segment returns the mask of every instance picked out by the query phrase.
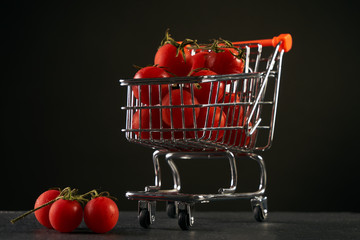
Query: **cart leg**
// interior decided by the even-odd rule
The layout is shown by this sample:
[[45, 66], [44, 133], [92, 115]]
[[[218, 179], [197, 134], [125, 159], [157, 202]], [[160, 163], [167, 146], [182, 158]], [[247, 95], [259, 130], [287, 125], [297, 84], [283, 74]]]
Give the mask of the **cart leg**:
[[173, 179], [173, 187], [172, 191], [177, 192], [179, 192], [181, 189], [181, 184], [180, 175], [178, 170], [172, 158], [177, 156], [177, 154], [175, 153], [167, 153], [165, 157], [166, 160], [171, 170]]
[[183, 230], [189, 230], [192, 226], [194, 222], [194, 217], [192, 216], [192, 212], [194, 205], [194, 203], [192, 203], [178, 202], [178, 212], [179, 210], [178, 217], [178, 221], [179, 227]]
[[161, 154], [165, 154], [162, 151], [158, 150], [156, 150], [155, 152], [154, 150], [153, 157], [154, 173], [155, 175], [155, 182], [154, 186], [147, 186], [145, 187], [145, 191], [149, 192], [153, 191], [157, 191], [160, 190], [161, 186], [161, 171], [159, 161], [159, 157]]
[[155, 220], [156, 205], [156, 201], [149, 201], [142, 200], [138, 201], [138, 216], [139, 224], [144, 228], [148, 228]]
[[231, 176], [230, 188], [221, 188], [217, 191], [220, 193], [226, 194], [227, 193], [233, 193], [236, 191], [237, 185], [237, 174], [236, 159], [235, 155], [231, 152], [230, 151], [226, 151], [226, 156], [228, 157], [230, 166]]

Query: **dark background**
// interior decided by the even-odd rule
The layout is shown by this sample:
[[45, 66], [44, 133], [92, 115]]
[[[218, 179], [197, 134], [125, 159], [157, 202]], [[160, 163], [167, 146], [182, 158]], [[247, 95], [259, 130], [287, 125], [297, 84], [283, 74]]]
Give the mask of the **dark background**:
[[[274, 143], [271, 149], [261, 154], [265, 160], [268, 172], [268, 185], [269, 211], [360, 211], [357, 197], [359, 192], [358, 123], [357, 93], [360, 81], [356, 75], [358, 62], [358, 27], [355, 23], [355, 2], [349, 1], [312, 2], [296, 1], [233, 1], [50, 1], [42, 3], [35, 1], [9, 1], [1, 3], [1, 55], [2, 59], [1, 70], [1, 199], [0, 210], [20, 210], [31, 209], [37, 196], [50, 187], [74, 187], [85, 193], [93, 188], [109, 191], [118, 198], [119, 209], [136, 211], [138, 203], [125, 199], [126, 190], [142, 190], [144, 186], [153, 184], [152, 150], [126, 141], [121, 129], [125, 127], [125, 112], [120, 109], [126, 102], [126, 89], [119, 86], [118, 79], [132, 77], [136, 71], [131, 64], [143, 66], [153, 63], [153, 57], [165, 31], [169, 26], [174, 39], [194, 38], [201, 42], [220, 37], [234, 41], [270, 38], [281, 33], [292, 33], [294, 48], [284, 56], [283, 70]], [[224, 161], [179, 161], [179, 166], [185, 192], [208, 193], [229, 185], [228, 163]], [[257, 183], [257, 165], [249, 160], [239, 161], [240, 190], [255, 190]], [[250, 204], [246, 201], [234, 202], [221, 202], [196, 206], [200, 210], [250, 210]], [[167, 166], [163, 166], [164, 186], [172, 186]]]

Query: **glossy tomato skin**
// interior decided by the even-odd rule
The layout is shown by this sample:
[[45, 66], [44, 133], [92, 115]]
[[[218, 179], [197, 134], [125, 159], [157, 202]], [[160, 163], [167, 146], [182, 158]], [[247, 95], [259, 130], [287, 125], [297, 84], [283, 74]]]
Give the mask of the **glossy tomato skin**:
[[[194, 94], [194, 95], [201, 104], [207, 104], [209, 100], [210, 93], [211, 95], [210, 103], [214, 103], [219, 102], [222, 98], [225, 92], [225, 85], [224, 81], [217, 81], [213, 82], [207, 82], [195, 84], [193, 84]], [[201, 71], [197, 71], [193, 72], [192, 76], [202, 76], [213, 75], [217, 75], [217, 73], [209, 70], [199, 70]], [[218, 97], [216, 99], [216, 97], [217, 92], [218, 93]]]
[[88, 202], [85, 207], [84, 212], [84, 219], [85, 223], [89, 229], [96, 233], [105, 233], [109, 231], [114, 228], [117, 223], [119, 216], [119, 211], [117, 206], [115, 202], [111, 199], [107, 197], [100, 196], [93, 199]]
[[[171, 126], [171, 115], [173, 120], [173, 128], [183, 128], [182, 113], [182, 108], [184, 113], [184, 123], [185, 127], [193, 127], [194, 121], [193, 108], [189, 107], [185, 108], [177, 107], [173, 107], [171, 112], [169, 108], [164, 108], [162, 112], [162, 118], [164, 122], [169, 126]], [[194, 96], [194, 102], [192, 102], [192, 98], [190, 92], [184, 89], [182, 91], [184, 96], [181, 96], [181, 89], [176, 89], [171, 91], [171, 102], [172, 106], [181, 105], [181, 99], [183, 99], [183, 104], [188, 105], [199, 104], [198, 100]], [[170, 95], [169, 93], [162, 99], [162, 105], [166, 106], [170, 106]], [[199, 108], [194, 108], [195, 114], [195, 121], [199, 114], [200, 110]]]
[[[252, 137], [246, 135], [246, 131], [243, 127], [243, 129], [239, 129], [233, 130], [225, 130], [223, 137], [224, 143], [230, 145], [240, 147], [248, 146]], [[244, 119], [244, 107], [241, 105], [237, 105], [233, 106], [224, 106], [223, 110], [227, 117], [226, 122], [226, 126], [232, 127], [237, 126], [245, 126], [246, 122], [246, 119]], [[224, 103], [240, 103], [240, 98], [238, 94], [232, 93], [233, 94], [227, 93], [224, 99]], [[250, 121], [250, 127], [252, 125]]]
[[[160, 110], [157, 108], [153, 109], [140, 109], [135, 112], [132, 119], [132, 129], [138, 129], [141, 127], [141, 129], [149, 129], [150, 127], [150, 110], [151, 112], [151, 129], [160, 129]], [[140, 133], [141, 132], [136, 132], [134, 133], [142, 139], [149, 139], [150, 137], [150, 132], [148, 131], [143, 131]], [[153, 139], [160, 139], [160, 132], [155, 132], [155, 131], [151, 133]], [[141, 125], [140, 124], [140, 113], [141, 115]]]
[[60, 232], [71, 232], [79, 226], [82, 221], [83, 215], [83, 211], [82, 207], [78, 201], [74, 200], [68, 200], [60, 199], [53, 203], [50, 209], [49, 214], [50, 223], [54, 229]]
[[[151, 105], [155, 105], [159, 103], [161, 98], [167, 94], [168, 90], [168, 85], [166, 84], [162, 84], [164, 85], [160, 85], [161, 91], [161, 96], [159, 96], [160, 91], [159, 90], [159, 85], [150, 85], [132, 86], [132, 88], [134, 95], [138, 100], [139, 98], [139, 88], [141, 92], [141, 97], [140, 102], [144, 104], [149, 105], [151, 100]], [[134, 74], [134, 79], [151, 78], [167, 78], [172, 76], [168, 73], [162, 68], [157, 67], [153, 66], [149, 66], [143, 68], [136, 72], [135, 76]], [[149, 98], [149, 89], [150, 87], [151, 94], [151, 98]]]
[[[51, 229], [53, 228], [50, 223], [49, 216], [50, 206], [51, 208], [52, 204], [49, 205], [44, 207], [36, 211], [35, 212], [35, 216], [39, 223], [48, 228]], [[34, 209], [39, 207], [44, 204], [53, 200], [59, 196], [60, 192], [59, 190], [49, 190], [44, 192], [37, 198], [37, 199], [34, 206]]]
[[206, 64], [208, 56], [209, 56], [209, 52], [206, 52], [202, 51], [204, 52], [199, 52], [192, 56], [192, 66], [191, 71], [193, 71], [197, 69], [207, 68]]
[[[220, 107], [211, 107], [207, 108], [201, 108], [199, 116], [197, 120], [197, 127], [200, 128], [209, 127], [207, 128], [220, 127], [225, 127], [226, 121], [226, 114], [222, 111]], [[209, 139], [214, 141], [222, 139], [224, 132], [224, 130], [218, 130], [212, 131], [208, 130], [210, 131], [205, 131], [205, 136], [203, 131], [199, 131], [198, 133], [198, 137], [203, 139], [205, 140]], [[206, 120], [206, 116], [208, 113], [208, 117], [207, 122]]]
[[182, 51], [178, 52], [177, 48], [173, 45], [168, 43], [160, 47], [156, 53], [154, 60], [154, 64], [160, 66], [158, 67], [163, 67], [168, 71], [176, 76], [187, 76], [191, 69], [192, 65], [192, 60], [190, 51], [186, 48], [184, 48], [185, 58], [185, 60]]
[[224, 49], [224, 51], [222, 52], [210, 52], [207, 58], [206, 65], [209, 69], [219, 74], [233, 74], [242, 73], [244, 69], [244, 63], [243, 59], [240, 59], [234, 56], [232, 53], [233, 50], [228, 49]]

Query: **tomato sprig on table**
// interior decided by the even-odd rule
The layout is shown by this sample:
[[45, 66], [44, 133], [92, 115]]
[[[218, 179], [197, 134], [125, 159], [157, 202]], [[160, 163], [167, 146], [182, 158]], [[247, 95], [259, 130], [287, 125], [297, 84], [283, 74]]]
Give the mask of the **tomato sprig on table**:
[[[157, 140], [164, 139], [196, 138], [206, 140], [221, 142], [224, 137], [228, 138], [227, 143], [241, 147], [247, 145], [249, 138], [243, 139], [246, 131], [230, 130], [219, 130], [219, 128], [239, 126], [243, 128], [245, 121], [234, 122], [229, 120], [235, 112], [243, 118], [243, 110], [237, 99], [227, 97], [230, 93], [226, 92], [226, 85], [232, 82], [212, 80], [212, 76], [228, 74], [238, 74], [244, 71], [244, 51], [240, 48], [235, 47], [231, 42], [221, 39], [216, 39], [210, 44], [198, 44], [197, 40], [186, 39], [182, 41], [173, 40], [167, 29], [165, 36], [155, 54], [153, 65], [141, 69], [136, 72], [134, 79], [150, 80], [156, 78], [157, 80], [148, 84], [132, 85], [133, 95], [140, 102], [136, 105], [144, 107], [133, 111], [131, 127], [138, 138], [146, 140], [151, 139]], [[171, 84], [165, 80], [170, 77], [189, 77], [190, 83]], [[200, 131], [190, 131], [193, 128], [212, 128], [212, 130]], [[222, 103], [231, 103], [237, 106], [229, 108], [225, 105], [220, 107]], [[204, 107], [203, 104], [220, 104], [215, 107]], [[194, 82], [195, 77], [211, 80]], [[164, 84], [158, 83], [164, 79]], [[188, 131], [181, 131], [184, 127]]]
[[105, 233], [114, 228], [118, 220], [119, 214], [118, 208], [112, 197], [108, 192], [103, 192], [99, 193], [95, 190], [92, 190], [84, 194], [78, 195], [77, 190], [67, 187], [62, 190], [58, 189], [53, 189], [43, 192], [37, 199], [33, 210], [29, 211], [15, 219], [11, 220], [12, 224], [17, 221], [34, 212], [39, 223], [47, 228], [54, 229], [60, 232], [72, 232], [80, 225], [83, 219], [88, 228], [97, 233]]

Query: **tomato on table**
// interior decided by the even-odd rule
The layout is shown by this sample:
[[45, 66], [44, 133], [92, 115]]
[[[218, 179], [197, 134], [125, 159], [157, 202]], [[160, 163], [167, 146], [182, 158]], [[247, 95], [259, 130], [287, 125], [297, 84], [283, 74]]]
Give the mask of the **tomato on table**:
[[117, 206], [115, 202], [111, 199], [107, 197], [103, 196], [99, 196], [90, 200], [86, 205], [84, 209], [84, 220], [87, 227], [96, 233], [105, 233], [109, 231], [114, 228], [117, 223], [119, 216], [119, 211]]
[[79, 202], [75, 200], [71, 200], [59, 199], [53, 203], [50, 209], [49, 214], [49, 219], [51, 224], [54, 229], [60, 232], [71, 232], [79, 226], [82, 221], [83, 217], [83, 211], [82, 207]]
[[[51, 203], [50, 205], [43, 207], [38, 210], [34, 213], [36, 218], [40, 224], [50, 229], [54, 228], [51, 225], [49, 218], [49, 214], [50, 208], [52, 205]], [[59, 196], [60, 192], [59, 190], [50, 190], [43, 192], [37, 199], [35, 203], [34, 208], [35, 209], [55, 199]]]

